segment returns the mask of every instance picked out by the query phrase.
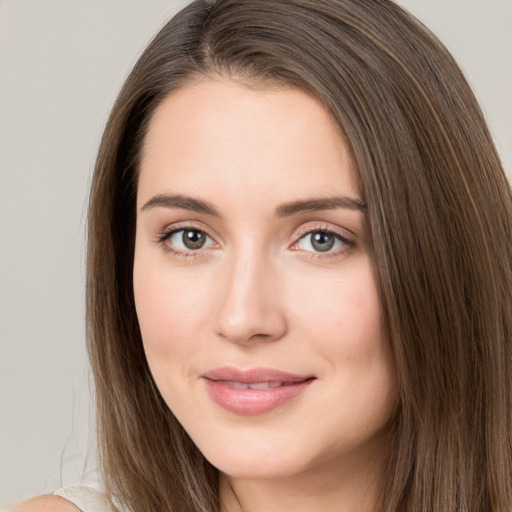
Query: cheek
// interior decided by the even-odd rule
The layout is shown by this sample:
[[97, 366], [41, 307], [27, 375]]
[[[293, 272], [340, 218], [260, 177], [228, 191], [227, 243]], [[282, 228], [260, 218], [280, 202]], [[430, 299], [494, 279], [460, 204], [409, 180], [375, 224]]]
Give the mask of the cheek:
[[355, 261], [353, 265], [337, 275], [315, 276], [304, 276], [301, 283], [294, 286], [296, 292], [291, 309], [296, 317], [296, 322], [302, 324], [302, 329], [308, 331], [311, 338], [316, 338], [319, 345], [330, 351], [338, 351], [348, 357], [374, 351], [382, 345], [382, 317], [380, 304], [373, 275], [370, 264], [366, 257]]
[[207, 315], [207, 304], [203, 281], [183, 271], [171, 271], [165, 260], [165, 255], [161, 258], [145, 257], [139, 254], [134, 261], [134, 290], [136, 310], [144, 346], [149, 363], [153, 370], [154, 363], [165, 364], [174, 361], [183, 361], [183, 355], [193, 349], [191, 341], [198, 338], [197, 334]]
[[206, 314], [204, 301], [198, 301], [201, 291], [191, 285], [191, 279], [183, 272], [171, 272], [168, 265], [163, 265], [140, 258], [134, 264], [134, 291], [136, 308], [146, 359], [156, 384], [168, 406], [177, 414], [184, 409], [193, 415], [193, 408], [189, 401], [187, 390], [193, 382], [194, 374], [190, 361], [195, 360], [199, 347], [196, 341], [202, 339], [199, 333], [201, 323]]
[[368, 393], [375, 392], [377, 396], [394, 382], [394, 366], [392, 360], [391, 348], [384, 330], [381, 307], [372, 273], [368, 271], [360, 275], [358, 279], [353, 279], [345, 283], [345, 294], [340, 296], [330, 311], [330, 315], [336, 319], [332, 335], [329, 339], [328, 349], [333, 350], [333, 358], [350, 369], [349, 376], [351, 389], [367, 388]]
[[385, 333], [382, 317], [382, 311], [370, 262], [365, 258], [355, 262], [351, 268], [337, 277], [321, 280], [316, 275], [314, 286], [304, 280], [294, 301], [295, 320], [310, 345], [326, 364], [326, 376], [330, 390], [329, 400], [344, 403], [347, 409], [358, 411], [364, 416], [369, 415], [385, 416], [393, 406], [396, 390], [394, 365], [390, 344]]

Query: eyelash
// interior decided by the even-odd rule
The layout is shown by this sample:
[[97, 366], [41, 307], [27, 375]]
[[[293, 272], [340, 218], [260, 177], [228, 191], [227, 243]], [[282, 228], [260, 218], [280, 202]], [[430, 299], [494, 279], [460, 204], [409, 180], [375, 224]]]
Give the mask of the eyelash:
[[201, 251], [199, 249], [186, 251], [173, 248], [168, 242], [173, 235], [182, 231], [195, 231], [203, 234], [212, 240], [214, 239], [203, 229], [191, 224], [184, 224], [182, 225], [173, 225], [168, 227], [158, 235], [157, 242], [162, 246], [164, 250], [178, 257], [186, 259], [191, 258], [195, 258], [199, 256]]
[[293, 243], [292, 247], [296, 245], [308, 235], [319, 233], [330, 235], [343, 244], [342, 247], [332, 251], [330, 250], [325, 252], [315, 251], [303, 251], [305, 257], [324, 260], [339, 257], [347, 253], [352, 248], [355, 246], [355, 241], [349, 238], [344, 234], [326, 225], [319, 225], [321, 226], [307, 227], [302, 228], [296, 235], [297, 241]]
[[[303, 250], [304, 256], [313, 259], [319, 259], [323, 260], [338, 257], [346, 252], [355, 246], [355, 242], [340, 232], [328, 226], [322, 225], [323, 226], [305, 227], [296, 234], [296, 241], [292, 244], [291, 249], [297, 251], [301, 249], [292, 249], [302, 240], [307, 236], [316, 233], [326, 234], [332, 236], [338, 241], [344, 246], [333, 251], [329, 250], [324, 252]], [[203, 229], [190, 224], [172, 225], [159, 234], [156, 241], [163, 246], [164, 250], [178, 257], [186, 259], [191, 258], [195, 258], [201, 256], [201, 248], [194, 250], [187, 250], [175, 249], [171, 244], [167, 243], [172, 236], [182, 231], [195, 231], [204, 235], [215, 243], [214, 239]]]

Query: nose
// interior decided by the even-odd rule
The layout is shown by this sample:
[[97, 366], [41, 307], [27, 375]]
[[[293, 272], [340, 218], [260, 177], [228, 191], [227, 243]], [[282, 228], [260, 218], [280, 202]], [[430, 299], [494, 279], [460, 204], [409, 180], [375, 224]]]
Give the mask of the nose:
[[222, 283], [219, 287], [219, 298], [215, 321], [216, 334], [231, 342], [239, 344], [276, 341], [282, 338], [287, 330], [287, 321], [285, 311], [285, 306], [282, 302], [279, 286], [280, 279], [270, 262], [264, 256], [259, 259], [250, 254], [234, 256], [232, 261], [227, 264], [218, 280]]

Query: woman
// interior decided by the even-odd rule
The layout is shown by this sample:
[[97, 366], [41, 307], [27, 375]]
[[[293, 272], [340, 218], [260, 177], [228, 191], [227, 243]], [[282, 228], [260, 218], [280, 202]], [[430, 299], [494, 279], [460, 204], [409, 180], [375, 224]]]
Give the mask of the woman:
[[[233, 511], [246, 510], [505, 511], [512, 509], [511, 384], [512, 203], [510, 189], [478, 106], [462, 74], [443, 46], [419, 23], [389, 0], [308, 0], [205, 0], [191, 3], [162, 29], [136, 64], [113, 109], [100, 148], [90, 199], [88, 265], [88, 341], [96, 385], [101, 463], [107, 495], [116, 499], [120, 510]], [[59, 492], [88, 512], [79, 502], [88, 492], [78, 489]], [[69, 501], [53, 496], [47, 506], [77, 509]], [[26, 510], [42, 510], [41, 500], [24, 506]]]

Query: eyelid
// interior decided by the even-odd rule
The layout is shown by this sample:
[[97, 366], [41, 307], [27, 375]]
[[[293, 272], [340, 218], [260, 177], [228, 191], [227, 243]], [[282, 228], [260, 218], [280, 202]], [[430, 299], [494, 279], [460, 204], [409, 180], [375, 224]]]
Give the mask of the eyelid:
[[[356, 235], [350, 230], [322, 222], [323, 223], [310, 223], [302, 226], [294, 233], [294, 241], [290, 247], [291, 250], [301, 251], [304, 255], [313, 259], [323, 259], [337, 257], [345, 253], [356, 245]], [[305, 236], [316, 232], [324, 232], [332, 235], [344, 243], [344, 247], [332, 251], [322, 252], [308, 251], [295, 248]]]
[[[162, 230], [156, 234], [155, 242], [163, 246], [165, 250], [177, 256], [186, 258], [199, 256], [206, 251], [219, 246], [215, 236], [211, 235], [211, 230], [202, 223], [195, 221], [183, 221], [169, 224]], [[186, 250], [174, 247], [168, 242], [172, 235], [180, 231], [185, 231], [187, 230], [195, 230], [204, 233], [216, 245], [213, 247], [208, 247]]]
[[217, 244], [216, 236], [212, 235], [211, 230], [201, 222], [193, 221], [181, 221], [166, 225], [158, 234], [159, 238], [181, 230], [195, 230], [203, 232], [211, 238]]
[[[347, 251], [356, 245], [357, 235], [347, 228], [344, 228], [324, 222], [312, 222], [301, 225], [295, 232], [293, 236], [293, 242], [288, 248], [292, 250], [300, 251], [308, 257], [322, 259], [339, 256]], [[200, 253], [220, 246], [217, 236], [212, 234], [210, 228], [201, 222], [188, 220], [173, 223], [166, 225], [157, 235], [155, 241], [164, 246], [166, 250], [182, 257], [192, 257], [200, 256]], [[213, 241], [215, 247], [207, 247], [194, 250], [184, 250], [172, 247], [166, 243], [171, 235], [182, 230], [196, 230], [202, 232]], [[316, 232], [323, 232], [331, 234], [344, 243], [344, 247], [331, 251], [322, 252], [308, 251], [294, 248], [303, 237]]]
[[298, 230], [294, 234], [295, 244], [297, 240], [303, 237], [304, 235], [315, 232], [326, 232], [335, 235], [348, 242], [355, 241], [356, 235], [350, 230], [333, 225], [325, 222], [319, 223], [310, 223], [300, 226]]

